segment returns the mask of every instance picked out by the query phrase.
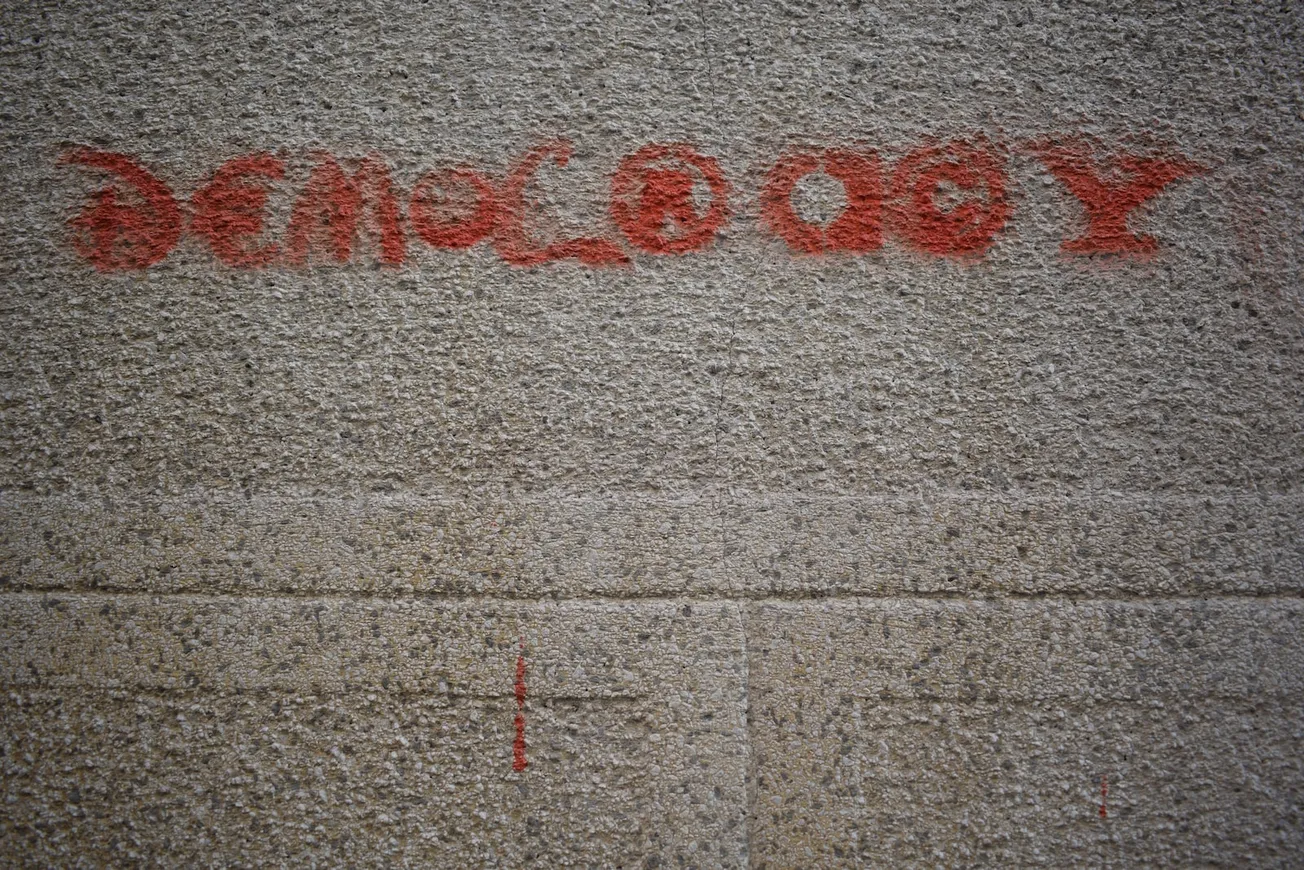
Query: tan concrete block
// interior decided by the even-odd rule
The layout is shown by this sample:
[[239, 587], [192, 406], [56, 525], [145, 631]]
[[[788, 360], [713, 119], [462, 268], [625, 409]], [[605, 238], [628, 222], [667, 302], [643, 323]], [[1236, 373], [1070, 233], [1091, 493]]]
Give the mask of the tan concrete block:
[[[1132, 867], [1293, 866], [1300, 856], [1300, 799], [1304, 786], [1297, 701], [1243, 699], [1215, 704], [1105, 702], [1083, 706], [1060, 701], [1009, 703], [831, 698], [808, 694], [758, 726], [752, 865], [757, 868], [930, 866], [1051, 867]], [[1106, 817], [1101, 818], [1102, 785], [1107, 785]]]
[[[200, 866], [265, 865], [287, 861], [363, 866], [507, 866], [588, 864], [741, 866], [744, 853], [744, 731], [740, 621], [736, 606], [694, 603], [497, 605], [326, 599], [5, 595], [0, 612], [0, 681], [5, 687], [4, 803], [0, 805], [2, 851], [41, 864], [169, 863]], [[527, 639], [526, 770], [513, 771], [516, 660], [520, 635]]]
[[744, 588], [754, 595], [921, 594], [1062, 594], [1106, 597], [1115, 595], [1290, 594], [1304, 589], [1304, 551], [1297, 532], [1304, 523], [1304, 495], [1161, 495], [1085, 494], [1032, 497], [978, 492], [854, 497], [732, 494], [728, 501], [728, 552]]
[[[1304, 649], [1299, 630], [1304, 608], [1298, 601], [1119, 602], [1084, 604], [1057, 601], [989, 603], [916, 600], [754, 605], [749, 612], [750, 718], [754, 744], [752, 861], [755, 866], [1132, 866], [1289, 865], [1299, 856], [1299, 800], [1304, 788], [1299, 709], [1304, 693]], [[1102, 779], [1108, 787], [1106, 819], [1100, 817]]]
[[427, 593], [523, 597], [642, 596], [730, 590], [733, 580], [721, 563], [720, 503], [714, 492], [665, 496], [625, 493], [594, 496], [563, 492], [514, 498], [457, 498], [408, 494], [252, 496], [208, 494], [182, 498], [92, 500], [7, 493], [0, 497], [0, 574], [12, 587], [87, 588], [158, 592], [300, 592]]
[[[1300, 138], [1292, 94], [1273, 64], [1293, 63], [1288, 11], [1218, 10], [1201, 26], [1265, 61], [1252, 89], [1236, 64], [1192, 68], [1158, 115], [1118, 104], [1116, 86], [1082, 76], [1097, 60], [1076, 62], [1031, 35], [1117, 23], [1084, 19], [1017, 28], [1040, 67], [1020, 88], [999, 87], [979, 100], [954, 100], [954, 80], [1008, 80], [1010, 25], [988, 11], [975, 13], [994, 53], [921, 59], [906, 35], [929, 27], [907, 3], [884, 15], [907, 25], [883, 27], [847, 10], [817, 20], [821, 62], [792, 82], [790, 47], [760, 50], [794, 27], [784, 13], [706, 9], [694, 29], [686, 9], [619, 10], [586, 28], [566, 9], [547, 15], [584, 63], [586, 86], [609, 96], [604, 111], [579, 117], [569, 103], [579, 74], [489, 38], [474, 60], [514, 71], [494, 89], [448, 57], [429, 61], [440, 76], [478, 95], [477, 110], [408, 82], [405, 109], [381, 112], [351, 66], [325, 98], [321, 69], [290, 77], [276, 54], [253, 53], [236, 83], [218, 89], [204, 66], [157, 70], [125, 49], [105, 71], [87, 36], [146, 30], [197, 52], [175, 10], [144, 2], [142, 10], [12, 9], [7, 30], [43, 43], [4, 59], [13, 81], [5, 137], [5, 289], [0, 486], [47, 491], [281, 491], [330, 483], [366, 491], [431, 487], [607, 490], [730, 484], [828, 493], [930, 490], [1280, 491], [1304, 475], [1296, 233]], [[345, 266], [251, 273], [219, 266], [201, 242], [186, 238], [164, 263], [138, 274], [99, 274], [67, 246], [65, 225], [95, 186], [57, 158], [64, 146], [103, 135], [106, 146], [140, 157], [186, 197], [225, 159], [257, 149], [385, 155], [404, 191], [428, 168], [466, 160], [497, 176], [531, 144], [566, 134], [579, 152], [545, 187], [550, 210], [611, 235], [606, 188], [621, 156], [650, 141], [683, 137], [719, 158], [736, 187], [736, 220], [711, 250], [598, 272], [571, 264], [513, 270], [488, 252], [415, 251], [403, 269], [379, 270], [366, 259]], [[760, 227], [758, 194], [768, 166], [793, 143], [866, 143], [894, 162], [925, 139], [983, 135], [1008, 150], [1015, 217], [981, 263], [919, 256], [894, 241], [867, 257], [798, 258]], [[1095, 131], [1114, 147], [1152, 137], [1154, 117], [1166, 118], [1162, 145], [1208, 164], [1209, 172], [1166, 191], [1134, 220], [1164, 241], [1154, 262], [1071, 261], [1058, 248], [1082, 228], [1082, 207], [1020, 145], [1030, 138]], [[406, 52], [428, 52], [424, 36], [380, 40], [369, 28], [359, 42], [399, 70]], [[284, 30], [284, 54], [309, 52], [336, 31], [313, 19]], [[197, 105], [181, 130], [136, 123], [136, 114]], [[469, 40], [482, 22], [466, 9], [441, 22]], [[242, 32], [239, 15], [213, 15], [203, 25], [222, 35]], [[282, 81], [296, 110], [268, 100], [263, 75]], [[728, 57], [703, 55], [709, 20], [724, 22], [718, 50]], [[867, 46], [885, 39], [912, 62], [895, 65]], [[640, 57], [617, 59], [597, 33], [609, 34]], [[46, 78], [44, 56], [56, 57], [70, 89]], [[858, 97], [870, 86], [893, 111], [870, 110]], [[838, 86], [808, 85], [817, 70]], [[712, 69], [745, 76], [719, 83]], [[129, 72], [137, 88], [112, 87]]]
[[[723, 408], [720, 454], [731, 478], [755, 489], [821, 494], [968, 491], [1062, 495], [1076, 492], [1205, 494], [1289, 491], [1304, 473], [1299, 396], [1304, 387], [1299, 305], [1282, 298], [1247, 298], [1226, 268], [1212, 220], [1202, 249], [1174, 257], [1163, 271], [1089, 270], [1049, 258], [1010, 249], [992, 253], [988, 266], [975, 271], [953, 263], [844, 263], [757, 282], [756, 296], [741, 302]], [[1178, 214], [1219, 194], [1189, 190]], [[1038, 182], [1025, 187], [1030, 197], [1045, 196]]]
[[1016, 498], [995, 494], [939, 494], [932, 496], [812, 497], [714, 489], [677, 495], [614, 493], [592, 497], [575, 494], [468, 500], [400, 494], [165, 498], [96, 500], [14, 493], [0, 495], [0, 576], [13, 588], [96, 588], [126, 591], [268, 593], [292, 592], [433, 593], [520, 597], [567, 596], [930, 594], [1267, 594], [1296, 592], [1304, 578], [1304, 556], [1295, 531], [1304, 520], [1304, 496], [1095, 496]]

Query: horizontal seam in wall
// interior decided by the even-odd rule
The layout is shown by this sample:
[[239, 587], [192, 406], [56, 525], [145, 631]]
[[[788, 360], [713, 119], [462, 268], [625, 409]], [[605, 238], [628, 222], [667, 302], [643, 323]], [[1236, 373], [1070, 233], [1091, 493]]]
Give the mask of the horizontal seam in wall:
[[358, 591], [297, 592], [293, 591], [233, 592], [122, 590], [69, 587], [30, 587], [0, 592], [0, 602], [7, 598], [57, 598], [61, 595], [75, 597], [158, 599], [226, 601], [322, 600], [363, 601], [380, 603], [415, 602], [460, 604], [511, 605], [584, 603], [603, 604], [759, 603], [926, 601], [946, 601], [967, 602], [1040, 601], [1072, 603], [1257, 602], [1267, 603], [1304, 601], [1304, 591], [1232, 594], [1227, 593], [1193, 594], [1095, 596], [1086, 594], [1048, 593], [1023, 593], [923, 592], [870, 594], [860, 593], [836, 594], [810, 593], [739, 595], [558, 596], [519, 596], [441, 593], [406, 593], [399, 595], [381, 595]]

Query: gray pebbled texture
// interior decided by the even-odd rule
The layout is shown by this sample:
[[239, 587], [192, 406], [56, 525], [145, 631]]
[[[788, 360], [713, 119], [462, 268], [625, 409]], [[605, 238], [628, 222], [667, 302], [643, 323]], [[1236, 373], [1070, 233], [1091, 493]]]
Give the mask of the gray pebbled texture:
[[[1304, 610], [1296, 600], [1265, 605], [1243, 601], [1107, 603], [895, 601], [830, 602], [821, 605], [757, 604], [748, 613], [754, 777], [752, 859], [756, 867], [826, 866], [853, 862], [867, 866], [1293, 866], [1298, 855], [1302, 764], [1298, 701], [1304, 664], [1298, 638]], [[1105, 819], [1100, 817], [1102, 779], [1107, 786]]]
[[[1298, 866], [1304, 858], [1300, 805], [1304, 435], [1303, 14], [1297, 3], [834, 3], [161, 3], [4, 3], [0, 21], [0, 863], [17, 866]], [[100, 274], [74, 252], [66, 224], [105, 179], [58, 161], [77, 144], [133, 155], [185, 200], [228, 158], [267, 149], [290, 164], [269, 198], [268, 239], [281, 239], [315, 151], [384, 158], [403, 200], [426, 170], [466, 163], [499, 180], [527, 148], [563, 136], [576, 148], [567, 167], [543, 166], [533, 190], [546, 234], [619, 236], [607, 206], [618, 161], [648, 142], [687, 141], [718, 159], [733, 186], [731, 222], [708, 250], [676, 258], [636, 254], [631, 268], [508, 267], [487, 244], [451, 253], [411, 240], [403, 267], [382, 268], [368, 236], [351, 263], [235, 271], [191, 235], [147, 271]], [[758, 197], [767, 170], [788, 146], [863, 145], [894, 163], [923, 141], [984, 137], [1005, 153], [1012, 218], [980, 261], [938, 260], [892, 239], [863, 257], [793, 255], [761, 225]], [[1129, 225], [1160, 243], [1149, 259], [1067, 258], [1059, 245], [1086, 229], [1084, 209], [1023, 145], [1041, 136], [1086, 137], [1110, 148], [1181, 154], [1206, 168], [1138, 208]], [[514, 657], [521, 633], [527, 642], [529, 769], [512, 771]], [[812, 179], [796, 196], [802, 215], [831, 217], [842, 194]]]
[[[632, 866], [660, 861], [736, 866], [745, 841], [742, 620], [735, 604], [438, 604], [347, 599], [319, 600], [11, 595], [0, 623], [0, 678], [10, 690], [3, 704], [5, 837], [10, 859], [28, 866], [103, 866], [145, 864], [258, 867], [281, 863], [341, 866]], [[526, 770], [511, 769], [516, 659], [519, 637], [527, 636]]]

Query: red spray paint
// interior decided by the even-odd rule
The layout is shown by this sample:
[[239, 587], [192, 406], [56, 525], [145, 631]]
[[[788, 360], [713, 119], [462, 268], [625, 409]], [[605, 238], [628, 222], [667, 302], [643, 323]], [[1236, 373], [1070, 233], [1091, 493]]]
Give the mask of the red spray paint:
[[456, 249], [470, 247], [493, 233], [498, 217], [495, 189], [490, 182], [470, 169], [459, 168], [430, 172], [421, 178], [414, 189], [409, 208], [409, 222], [420, 238], [435, 248]]
[[[393, 267], [405, 262], [408, 229], [437, 249], [462, 249], [491, 238], [498, 254], [512, 266], [534, 266], [570, 258], [593, 267], [631, 264], [627, 251], [612, 238], [534, 239], [531, 230], [540, 217], [527, 192], [545, 160], [565, 168], [573, 150], [570, 141], [555, 140], [525, 152], [499, 184], [469, 167], [430, 171], [419, 179], [404, 210], [385, 161], [374, 155], [348, 163], [320, 152], [308, 180], [295, 201], [289, 227], [280, 243], [262, 239], [269, 188], [287, 173], [283, 159], [264, 152], [243, 156], [224, 163], [191, 198], [190, 233], [204, 241], [221, 263], [238, 268], [352, 261], [362, 230], [377, 240], [379, 261]], [[865, 253], [879, 249], [888, 231], [922, 253], [975, 261], [990, 247], [1011, 216], [1004, 150], [978, 137], [917, 147], [887, 172], [873, 152], [838, 148], [788, 151], [770, 168], [759, 196], [762, 222], [796, 253], [818, 255], [834, 252]], [[619, 161], [611, 180], [610, 217], [638, 251], [659, 255], [683, 255], [709, 247], [729, 219], [732, 190], [717, 160], [681, 143], [646, 145]], [[178, 202], [165, 184], [127, 155], [76, 147], [59, 160], [116, 176], [69, 221], [72, 247], [99, 271], [144, 269], [166, 258], [187, 226]], [[1174, 181], [1203, 170], [1181, 156], [1144, 157], [1119, 152], [1100, 164], [1094, 148], [1083, 140], [1046, 137], [1015, 147], [1014, 154], [1035, 154], [1085, 207], [1087, 232], [1062, 244], [1072, 254], [1141, 254], [1157, 249], [1156, 239], [1129, 231], [1128, 217]], [[822, 171], [842, 182], [848, 205], [827, 227], [802, 220], [792, 208], [792, 193], [804, 175]], [[694, 189], [709, 189], [709, 202], [698, 203]]]
[[[843, 150], [790, 152], [782, 156], [770, 172], [761, 195], [762, 218], [771, 230], [786, 241], [792, 250], [812, 254], [843, 250], [858, 254], [878, 249], [882, 243], [883, 181], [877, 155]], [[803, 177], [822, 170], [843, 184], [846, 200], [845, 210], [825, 228], [802, 220], [793, 209], [791, 198], [796, 185]]]
[[183, 223], [180, 209], [169, 188], [127, 155], [79, 147], [66, 153], [60, 159], [61, 163], [76, 164], [114, 174], [129, 186], [125, 200], [123, 189], [114, 184], [93, 193], [91, 203], [69, 221], [74, 249], [100, 271], [142, 269], [163, 260], [180, 238]]
[[1012, 210], [1005, 196], [1006, 176], [1002, 154], [986, 143], [956, 140], [945, 144], [921, 147], [908, 154], [897, 166], [893, 175], [892, 202], [887, 211], [894, 232], [912, 246], [922, 251], [942, 256], [969, 257], [984, 254], [1007, 221]]
[[373, 227], [379, 231], [382, 263], [399, 266], [405, 259], [406, 243], [387, 165], [378, 156], [365, 158], [354, 175], [349, 177], [330, 154], [321, 154], [304, 190], [294, 205], [288, 230], [288, 260], [299, 266], [307, 261], [309, 253], [322, 247], [340, 264], [350, 260], [364, 204], [370, 199]]
[[1082, 236], [1062, 242], [1062, 251], [1074, 254], [1147, 254], [1157, 249], [1157, 241], [1153, 236], [1133, 234], [1127, 227], [1128, 216], [1172, 182], [1203, 171], [1199, 165], [1179, 157], [1146, 158], [1133, 154], [1116, 154], [1102, 166], [1094, 159], [1092, 147], [1084, 143], [1059, 144], [1039, 142], [1028, 147], [1083, 205], [1088, 219], [1088, 229]]
[[[728, 217], [729, 186], [716, 159], [696, 152], [690, 145], [682, 144], [649, 144], [622, 160], [612, 180], [611, 212], [614, 219], [631, 243], [646, 252], [658, 254], [681, 254], [707, 247]], [[691, 192], [698, 178], [704, 179], [711, 192], [711, 202], [704, 214], [698, 215]]]
[[1099, 814], [1100, 818], [1105, 819], [1107, 818], [1107, 808], [1106, 803], [1108, 791], [1107, 780], [1105, 776], [1102, 776], [1101, 785], [1101, 803], [1099, 809]]
[[266, 185], [249, 179], [280, 180], [284, 174], [284, 162], [268, 154], [255, 154], [231, 160], [218, 169], [210, 181], [190, 198], [193, 214], [190, 225], [191, 231], [206, 240], [219, 260], [233, 267], [256, 268], [265, 267], [277, 258], [280, 246], [270, 243], [259, 247], [252, 244], [263, 230], [264, 210], [268, 196]]
[[511, 171], [500, 192], [498, 219], [495, 237], [495, 247], [504, 260], [513, 265], [532, 266], [552, 261], [574, 258], [589, 266], [626, 265], [630, 263], [628, 256], [614, 243], [604, 238], [584, 237], [561, 240], [541, 247], [530, 239], [525, 227], [526, 209], [525, 190], [545, 159], [551, 158], [558, 166], [565, 167], [572, 152], [572, 144], [566, 140], [557, 140], [529, 151]]
[[513, 745], [513, 770], [519, 772], [525, 770], [529, 763], [526, 758], [525, 723], [524, 715], [526, 694], [526, 661], [524, 655], [524, 640], [522, 636], [520, 643], [520, 651], [516, 665], [515, 694], [517, 709], [514, 720], [515, 732], [515, 737]]

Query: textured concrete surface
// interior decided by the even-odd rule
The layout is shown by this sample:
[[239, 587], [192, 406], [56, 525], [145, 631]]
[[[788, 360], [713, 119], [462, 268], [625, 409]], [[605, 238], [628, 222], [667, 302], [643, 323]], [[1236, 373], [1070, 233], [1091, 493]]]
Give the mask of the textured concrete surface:
[[[1301, 594], [1304, 590], [1304, 95], [1304, 15], [1294, 3], [779, 3], [138, 3], [3, 3], [0, 38], [0, 863], [12, 866], [555, 866], [678, 867], [999, 866], [1297, 866], [1304, 861]], [[355, 171], [368, 156], [388, 167], [401, 210], [428, 170], [470, 166], [502, 189], [527, 150], [564, 138], [574, 145], [567, 165], [543, 162], [529, 191], [531, 232], [541, 243], [583, 235], [620, 241], [630, 265], [508, 264], [499, 240], [437, 251], [408, 231], [405, 262], [386, 266], [373, 228], [359, 232], [350, 258], [233, 269], [191, 228], [149, 268], [101, 271], [79, 249], [75, 219], [112, 178], [65, 158], [78, 147], [126, 155], [171, 189], [184, 225], [221, 164], [260, 151], [285, 161], [284, 178], [268, 180], [264, 240], [281, 243], [324, 152]], [[795, 254], [761, 219], [767, 172], [792, 147], [874, 149], [889, 176], [923, 145], [954, 140], [987, 142], [1003, 163], [1009, 220], [977, 256], [935, 256], [891, 231], [868, 253]], [[731, 187], [728, 222], [702, 251], [653, 256], [626, 242], [610, 211], [612, 174], [643, 145], [676, 141], [716, 159]], [[1074, 255], [1062, 246], [1091, 228], [1090, 213], [1034, 148], [1042, 141], [1096, 143], [1099, 155], [1175, 155], [1202, 166], [1129, 213], [1128, 229], [1157, 240], [1149, 255]], [[848, 201], [837, 182], [807, 177], [791, 201], [802, 220], [828, 223]], [[528, 768], [513, 770], [516, 713], [523, 712]], [[514, 686], [523, 639], [525, 700]]]
[[[737, 604], [439, 604], [406, 600], [73, 595], [64, 597], [21, 595], [7, 601], [3, 624], [6, 834], [8, 853], [36, 864], [274, 864], [280, 862], [367, 866], [730, 864], [744, 851], [746, 754], [741, 616]], [[512, 676], [521, 636], [529, 637], [527, 769], [512, 771]]]
[[[1234, 599], [1169, 602], [922, 601], [917, 600], [757, 604], [748, 616], [752, 735], [754, 744], [753, 862], [766, 867], [822, 866], [841, 863], [1022, 866], [1147, 865], [1157, 860], [1183, 866], [1293, 864], [1298, 859], [1304, 739], [1298, 709], [1304, 661], [1298, 638], [1304, 611], [1296, 599], [1268, 608]], [[1105, 820], [1099, 817], [1102, 779], [1107, 787]]]

